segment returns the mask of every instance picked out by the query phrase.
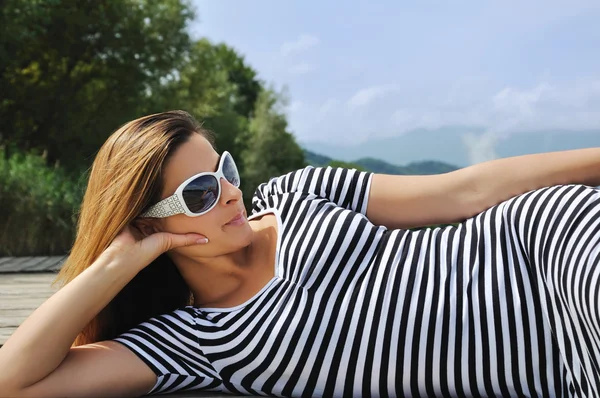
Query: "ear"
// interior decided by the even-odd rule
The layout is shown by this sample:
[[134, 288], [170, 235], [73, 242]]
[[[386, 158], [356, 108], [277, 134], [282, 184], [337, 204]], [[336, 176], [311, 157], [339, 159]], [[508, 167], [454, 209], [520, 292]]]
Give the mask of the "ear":
[[157, 220], [152, 219], [148, 218], [139, 218], [132, 221], [132, 223], [143, 235], [145, 237], [149, 236], [155, 233], [160, 232], [158, 225]]

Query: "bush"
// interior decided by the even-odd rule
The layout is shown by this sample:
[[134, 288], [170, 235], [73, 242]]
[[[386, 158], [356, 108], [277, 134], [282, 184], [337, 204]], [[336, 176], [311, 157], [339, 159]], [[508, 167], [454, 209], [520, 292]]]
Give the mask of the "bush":
[[77, 179], [66, 174], [61, 168], [48, 166], [43, 155], [32, 153], [23, 153], [19, 152], [8, 154], [5, 148], [0, 147], [0, 256], [62, 255], [67, 253], [74, 240], [76, 218], [83, 192], [80, 183]]

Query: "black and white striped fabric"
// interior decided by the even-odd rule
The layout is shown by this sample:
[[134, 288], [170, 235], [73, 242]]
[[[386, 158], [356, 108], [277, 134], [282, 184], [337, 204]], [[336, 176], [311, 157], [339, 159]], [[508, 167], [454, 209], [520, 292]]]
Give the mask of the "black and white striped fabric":
[[532, 191], [502, 203], [457, 226], [414, 231], [389, 229], [371, 224], [365, 216], [372, 174], [345, 169], [308, 167], [261, 184], [253, 199], [253, 215], [274, 212], [280, 222], [275, 277], [253, 298], [235, 308], [184, 308], [151, 320], [117, 338], [146, 362], [159, 376], [151, 393], [198, 389], [257, 395], [294, 396], [540, 396], [600, 397], [600, 191], [580, 185], [557, 186]]

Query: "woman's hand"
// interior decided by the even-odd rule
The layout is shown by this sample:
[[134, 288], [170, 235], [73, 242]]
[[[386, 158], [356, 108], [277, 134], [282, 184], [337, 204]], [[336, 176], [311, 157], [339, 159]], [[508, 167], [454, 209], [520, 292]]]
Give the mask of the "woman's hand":
[[[105, 349], [99, 350], [89, 358], [68, 366], [64, 372], [57, 371], [69, 353], [71, 345], [79, 332], [107, 305], [138, 272], [149, 264], [162, 253], [177, 247], [206, 243], [206, 237], [196, 234], [175, 234], [162, 232], [144, 236], [135, 226], [127, 225], [115, 238], [100, 256], [85, 270], [46, 301], [27, 318], [6, 342], [0, 351], [0, 396], [4, 394], [11, 396], [25, 395], [26, 390], [32, 392], [27, 396], [54, 395], [47, 391], [70, 391], [64, 380], [72, 378], [74, 374], [83, 374], [81, 363], [88, 371], [90, 364], [101, 359]], [[121, 363], [123, 358], [115, 354], [110, 357], [116, 363]], [[61, 392], [55, 394], [62, 396], [71, 394]], [[97, 374], [95, 367], [90, 373]], [[41, 380], [45, 383], [38, 385]], [[48, 389], [50, 385], [54, 390]], [[110, 386], [106, 386], [108, 392]]]
[[138, 269], [141, 269], [148, 265], [161, 254], [175, 248], [180, 247], [194, 245], [206, 244], [208, 240], [205, 236], [198, 234], [191, 233], [185, 234], [176, 234], [165, 232], [154, 233], [145, 237], [135, 226], [128, 224], [115, 238], [108, 247], [101, 255], [120, 262], [122, 261], [128, 264], [134, 264], [139, 266]]

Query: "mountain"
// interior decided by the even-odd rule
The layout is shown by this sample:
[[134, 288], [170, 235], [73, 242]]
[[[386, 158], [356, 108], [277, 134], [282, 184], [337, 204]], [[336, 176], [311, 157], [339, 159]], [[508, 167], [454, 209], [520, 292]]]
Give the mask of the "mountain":
[[340, 143], [308, 142], [301, 142], [302, 147], [309, 151], [347, 162], [365, 158], [379, 159], [393, 165], [420, 162], [424, 159], [431, 159], [459, 167], [463, 167], [494, 158], [502, 158], [527, 154], [593, 147], [600, 147], [600, 131], [571, 131], [565, 130], [524, 132], [501, 135], [487, 133], [485, 128], [458, 126], [435, 129], [416, 129], [396, 137], [370, 139], [362, 143], [352, 145]]
[[321, 155], [305, 149], [304, 152], [306, 164], [307, 162], [308, 164], [316, 167], [320, 167], [328, 165], [333, 159], [329, 157]]
[[[449, 172], [458, 169], [458, 167], [443, 162], [433, 161], [428, 161], [412, 162], [405, 166], [394, 165], [378, 159], [372, 158], [362, 158], [357, 160], [350, 162], [350, 166], [355, 165], [359, 166], [366, 170], [377, 173], [403, 175], [414, 175], [437, 174]], [[304, 149], [305, 159], [307, 163], [316, 167], [325, 166], [336, 160], [326, 156]]]

